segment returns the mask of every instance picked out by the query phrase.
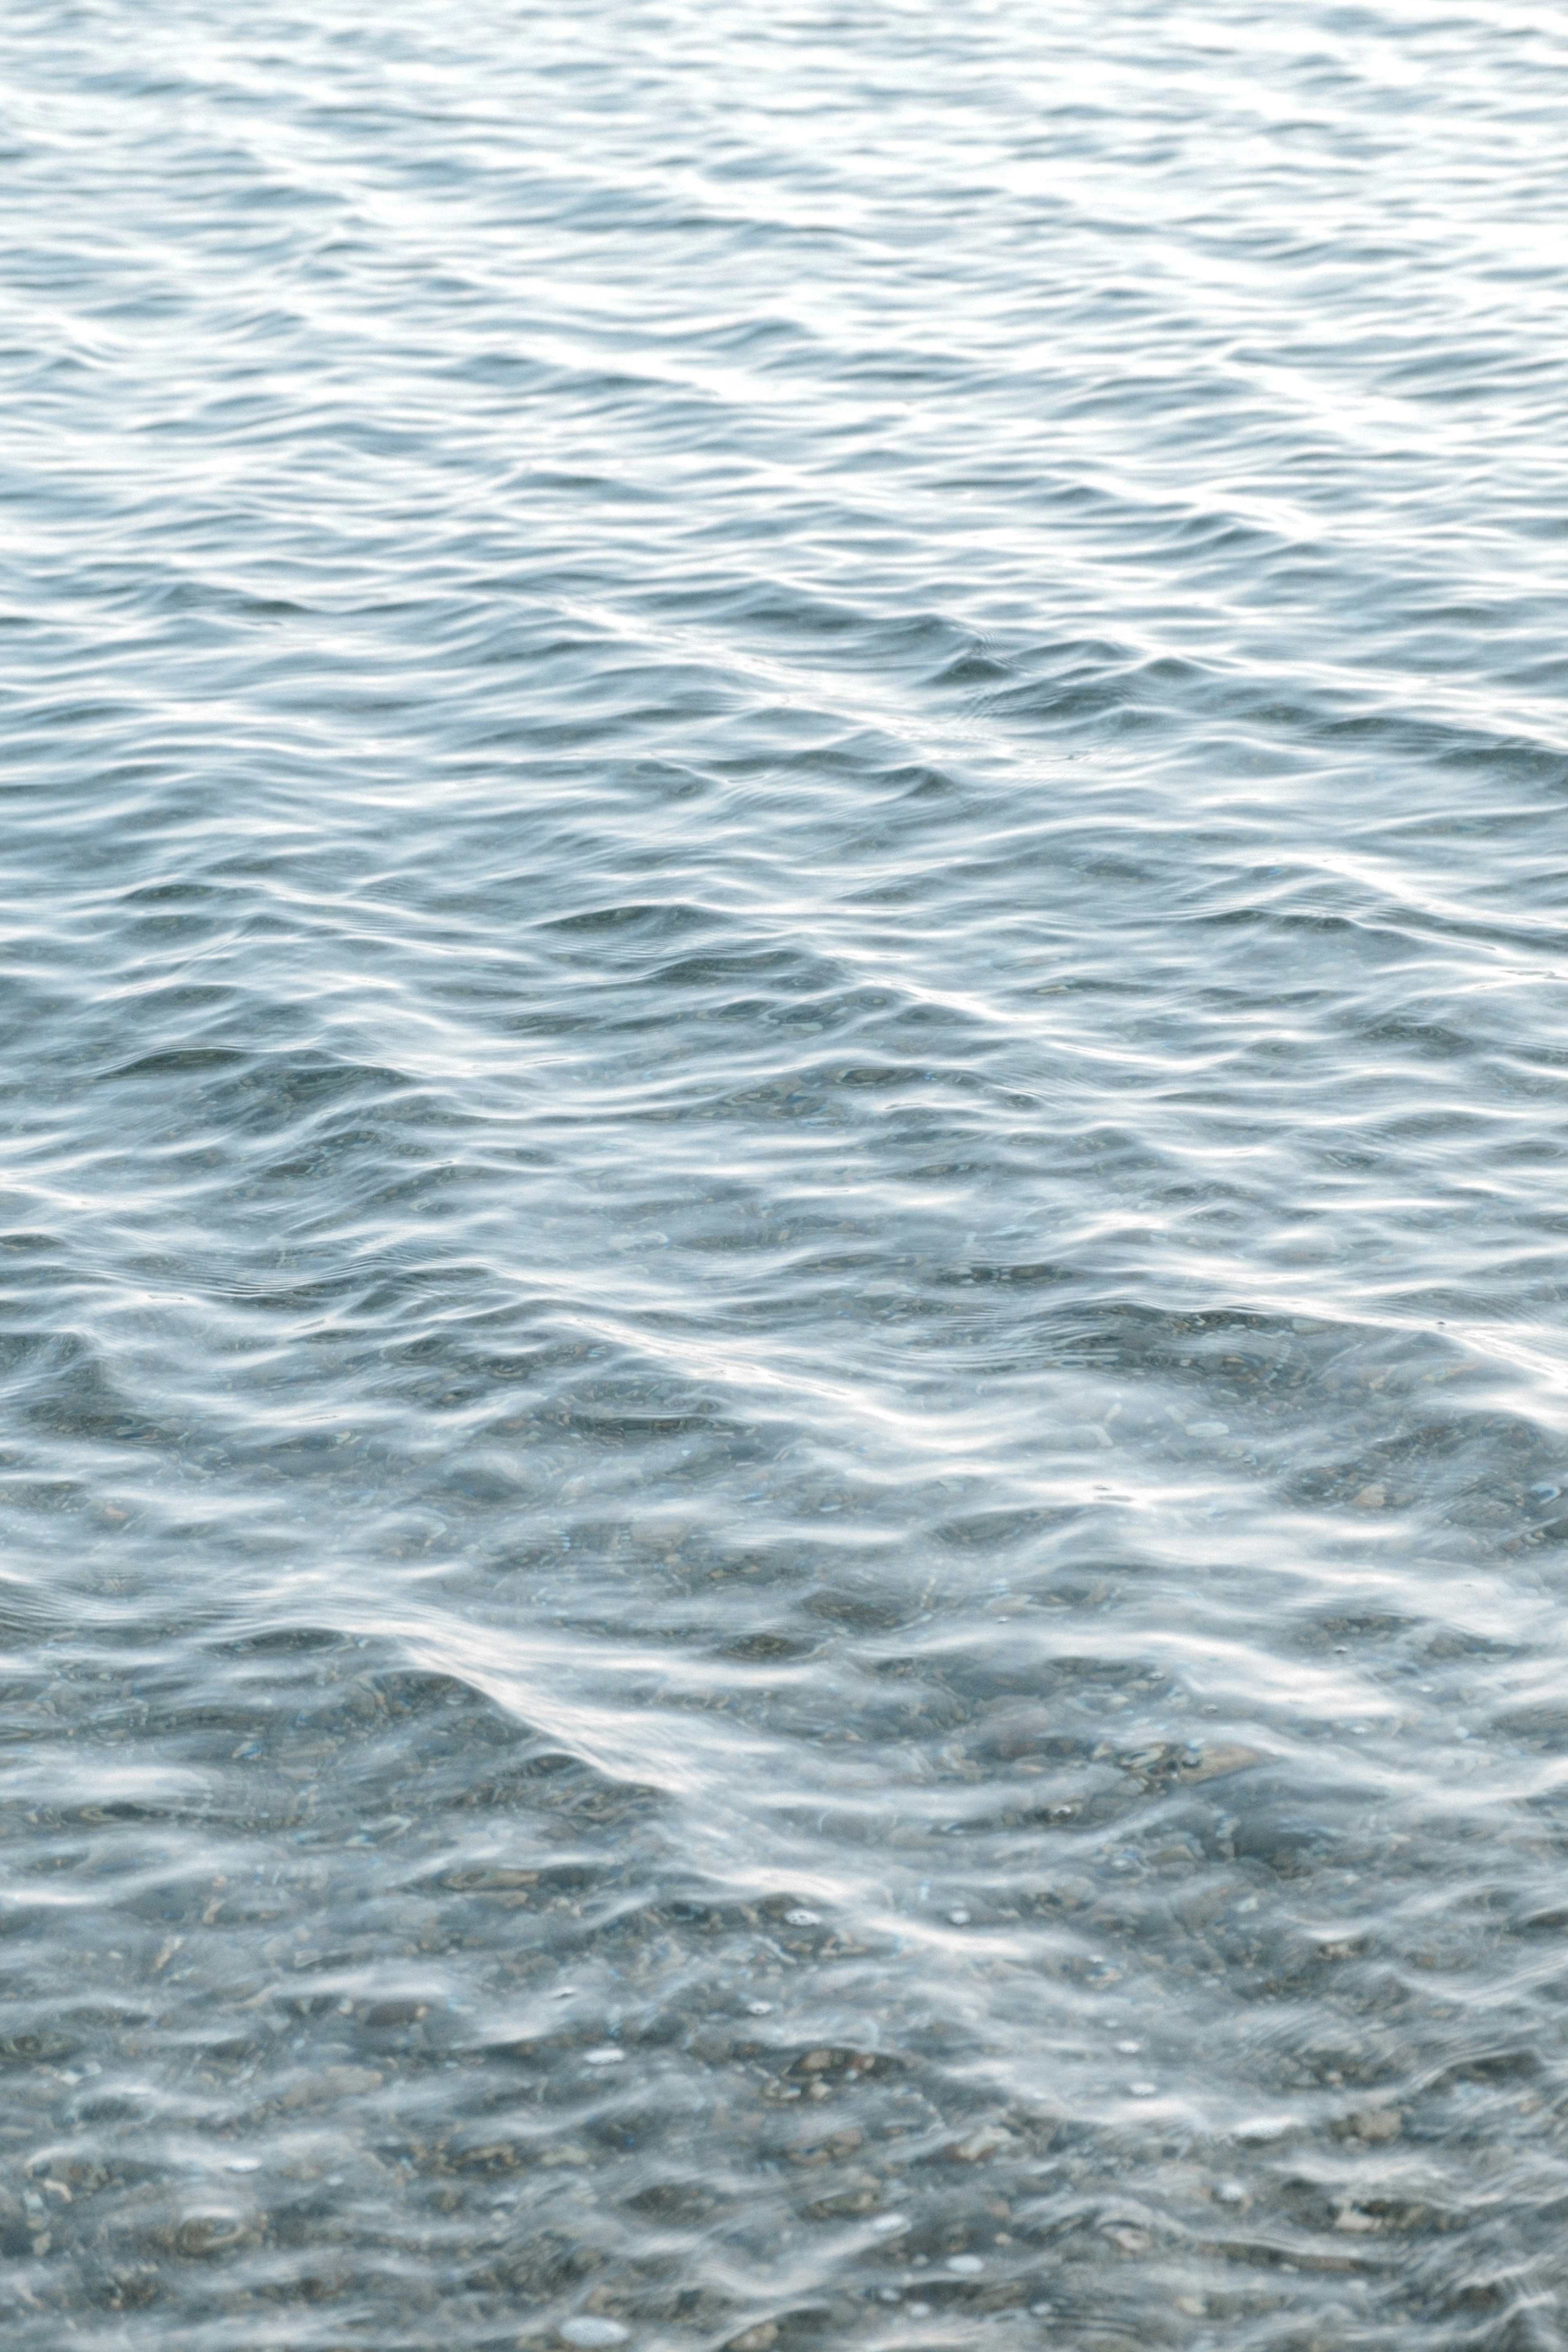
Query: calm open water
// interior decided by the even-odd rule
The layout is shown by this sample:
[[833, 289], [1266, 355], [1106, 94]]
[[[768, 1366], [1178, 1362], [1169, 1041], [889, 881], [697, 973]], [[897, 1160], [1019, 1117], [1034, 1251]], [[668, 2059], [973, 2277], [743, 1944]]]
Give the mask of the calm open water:
[[1537, 6], [1047, 0], [419, 5], [405, 0], [14, 0], [5, 17], [4, 1146], [0, 2315], [15, 2352], [476, 2352], [626, 2343], [641, 2352], [1558, 2347], [1568, 2318], [1568, 23]]

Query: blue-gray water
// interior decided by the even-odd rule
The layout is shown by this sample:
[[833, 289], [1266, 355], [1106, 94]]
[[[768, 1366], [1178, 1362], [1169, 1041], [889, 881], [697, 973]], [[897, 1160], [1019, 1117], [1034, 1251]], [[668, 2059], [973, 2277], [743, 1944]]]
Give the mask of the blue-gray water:
[[625, 2341], [641, 2352], [1560, 2346], [1568, 2306], [1568, 26], [1511, 0], [1289, 8], [1120, 0], [416, 6], [409, 0], [14, 0], [5, 17], [4, 1142], [0, 1147], [5, 1861], [0, 1915], [0, 2316], [17, 2352], [449, 2352]]

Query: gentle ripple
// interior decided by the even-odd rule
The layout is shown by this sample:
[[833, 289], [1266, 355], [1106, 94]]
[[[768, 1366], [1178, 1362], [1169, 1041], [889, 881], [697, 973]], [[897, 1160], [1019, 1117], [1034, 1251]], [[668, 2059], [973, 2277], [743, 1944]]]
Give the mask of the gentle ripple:
[[0, 1206], [7, 1863], [0, 1980], [0, 2311], [15, 2347], [1557, 2347], [1564, 2341], [1568, 1420], [1564, 1238], [1568, 26], [1536, 7], [858, 0], [587, 0], [574, 8], [16, 0], [6, 15], [5, 1139]]

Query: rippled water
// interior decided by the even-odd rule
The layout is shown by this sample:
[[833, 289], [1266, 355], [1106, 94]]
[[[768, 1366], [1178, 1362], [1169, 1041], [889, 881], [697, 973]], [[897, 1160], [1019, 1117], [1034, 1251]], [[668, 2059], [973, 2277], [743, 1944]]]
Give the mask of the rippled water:
[[1568, 2197], [1568, 1460], [1564, 1274], [1568, 26], [1524, 5], [478, 5], [16, 0], [0, 30], [6, 107], [3, 1311], [5, 1878], [0, 1898], [0, 2308], [16, 2347], [1558, 2347]]

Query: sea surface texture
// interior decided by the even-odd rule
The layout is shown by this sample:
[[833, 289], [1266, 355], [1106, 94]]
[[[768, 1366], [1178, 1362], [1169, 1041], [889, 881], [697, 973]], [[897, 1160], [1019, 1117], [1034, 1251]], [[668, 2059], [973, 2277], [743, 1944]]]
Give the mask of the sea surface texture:
[[0, 2321], [8, 2352], [1554, 2352], [1568, 2327], [1568, 18], [1536, 5], [875, 0], [11, 0], [4, 16], [0, 1289]]

